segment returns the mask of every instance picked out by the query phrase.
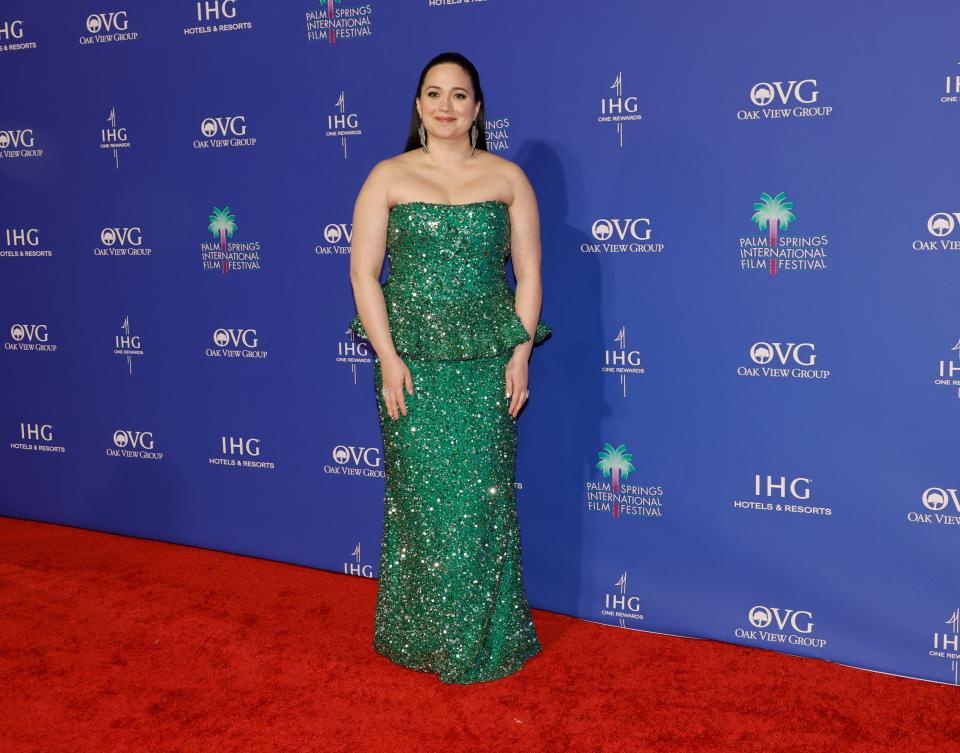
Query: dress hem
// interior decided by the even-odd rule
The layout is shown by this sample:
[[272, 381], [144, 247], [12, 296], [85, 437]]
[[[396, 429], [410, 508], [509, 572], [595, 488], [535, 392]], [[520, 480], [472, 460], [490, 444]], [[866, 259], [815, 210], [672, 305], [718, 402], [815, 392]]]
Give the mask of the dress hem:
[[455, 684], [462, 685], [483, 683], [505, 678], [518, 672], [523, 669], [529, 660], [543, 653], [543, 646], [538, 642], [535, 647], [520, 658], [500, 668], [491, 674], [468, 680], [457, 680], [445, 679], [442, 672], [428, 667], [419, 667], [406, 664], [396, 656], [375, 646], [373, 651], [386, 658], [398, 666], [426, 674], [431, 674], [444, 684]]

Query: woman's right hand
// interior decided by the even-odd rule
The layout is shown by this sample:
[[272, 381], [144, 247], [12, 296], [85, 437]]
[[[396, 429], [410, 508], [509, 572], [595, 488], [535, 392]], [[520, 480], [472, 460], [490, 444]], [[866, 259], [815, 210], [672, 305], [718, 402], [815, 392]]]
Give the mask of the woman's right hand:
[[407, 410], [403, 391], [405, 387], [411, 396], [413, 392], [413, 383], [412, 376], [406, 364], [398, 354], [394, 354], [391, 358], [381, 359], [382, 388], [384, 403], [387, 411], [391, 418], [398, 420], [400, 411], [407, 416]]

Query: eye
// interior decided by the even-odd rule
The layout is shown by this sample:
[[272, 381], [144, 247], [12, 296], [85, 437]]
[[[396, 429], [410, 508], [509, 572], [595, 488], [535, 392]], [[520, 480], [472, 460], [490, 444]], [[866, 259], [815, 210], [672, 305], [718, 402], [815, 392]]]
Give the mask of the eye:
[[458, 98], [465, 99], [466, 97], [466, 95], [462, 93], [458, 93]]

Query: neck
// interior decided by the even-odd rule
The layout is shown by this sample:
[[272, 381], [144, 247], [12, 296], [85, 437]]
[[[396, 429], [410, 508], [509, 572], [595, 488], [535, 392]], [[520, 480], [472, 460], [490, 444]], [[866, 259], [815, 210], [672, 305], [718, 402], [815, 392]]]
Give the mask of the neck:
[[458, 167], [476, 158], [472, 153], [473, 149], [468, 138], [447, 139], [428, 137], [426, 158], [435, 166], [441, 168], [451, 168]]

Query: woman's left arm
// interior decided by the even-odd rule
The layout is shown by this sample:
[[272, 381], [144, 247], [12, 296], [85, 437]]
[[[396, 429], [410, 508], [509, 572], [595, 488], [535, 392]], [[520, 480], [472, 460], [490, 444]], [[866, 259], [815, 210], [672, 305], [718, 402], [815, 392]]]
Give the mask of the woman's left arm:
[[516, 346], [507, 368], [507, 391], [512, 397], [510, 412], [514, 416], [526, 399], [527, 383], [527, 368], [533, 345], [533, 339], [540, 316], [542, 301], [540, 223], [537, 201], [532, 186], [521, 168], [512, 162], [508, 172], [513, 192], [513, 199], [509, 209], [511, 221], [511, 254], [514, 272], [516, 278], [515, 309], [530, 336], [529, 340]]

